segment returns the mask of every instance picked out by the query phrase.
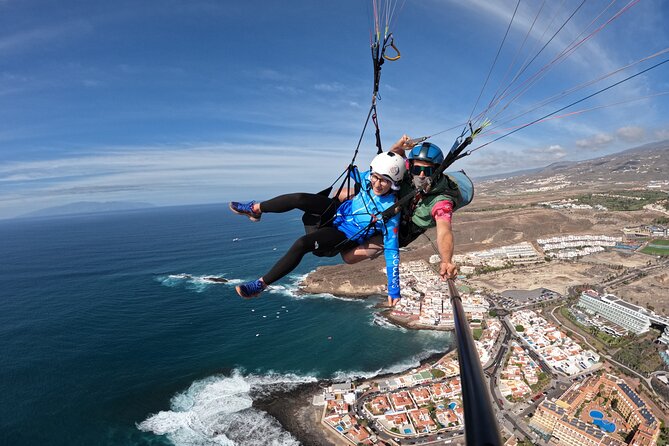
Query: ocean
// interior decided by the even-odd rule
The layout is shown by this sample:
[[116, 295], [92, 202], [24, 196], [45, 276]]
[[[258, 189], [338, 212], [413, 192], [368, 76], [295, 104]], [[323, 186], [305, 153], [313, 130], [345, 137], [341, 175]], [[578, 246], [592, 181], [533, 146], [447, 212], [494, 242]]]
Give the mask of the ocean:
[[[278, 388], [288, 388], [315, 380], [379, 374], [407, 369], [433, 353], [451, 348], [451, 334], [431, 331], [410, 331], [385, 323], [374, 307], [380, 299], [354, 300], [325, 295], [301, 295], [296, 292], [300, 279], [318, 266], [339, 263], [339, 258], [323, 259], [308, 255], [297, 270], [255, 300], [243, 300], [236, 295], [233, 285], [261, 276], [303, 232], [299, 212], [264, 216], [258, 224], [231, 213], [224, 204], [149, 209], [115, 213], [0, 221], [0, 361], [0, 444], [5, 445], [296, 445], [300, 443], [267, 414], [251, 407], [254, 398]], [[206, 281], [209, 276], [227, 278], [227, 284]]]

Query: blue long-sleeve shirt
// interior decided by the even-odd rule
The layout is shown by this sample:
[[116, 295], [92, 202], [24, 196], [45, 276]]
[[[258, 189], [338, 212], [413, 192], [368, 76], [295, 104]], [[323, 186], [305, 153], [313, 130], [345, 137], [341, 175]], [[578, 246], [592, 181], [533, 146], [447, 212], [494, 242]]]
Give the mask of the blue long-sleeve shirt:
[[399, 266], [400, 260], [398, 235], [400, 217], [398, 213], [384, 223], [381, 213], [396, 204], [396, 196], [393, 192], [382, 196], [376, 196], [372, 190], [369, 171], [360, 174], [359, 180], [361, 191], [353, 198], [342, 203], [337, 210], [337, 214], [333, 222], [333, 226], [340, 230], [349, 238], [361, 244], [378, 232], [384, 235], [384, 254], [386, 262], [386, 270], [388, 281], [388, 295], [392, 298], [400, 298]]

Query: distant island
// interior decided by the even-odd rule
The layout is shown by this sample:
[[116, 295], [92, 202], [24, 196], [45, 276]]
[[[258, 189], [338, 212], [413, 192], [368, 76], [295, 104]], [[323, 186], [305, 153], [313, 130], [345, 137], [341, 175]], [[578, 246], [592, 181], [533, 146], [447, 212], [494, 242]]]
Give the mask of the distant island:
[[97, 213], [130, 210], [149, 208], [154, 207], [153, 204], [142, 202], [126, 202], [122, 201], [104, 202], [99, 202], [81, 201], [58, 206], [50, 207], [24, 214], [20, 217], [41, 217], [78, 214]]

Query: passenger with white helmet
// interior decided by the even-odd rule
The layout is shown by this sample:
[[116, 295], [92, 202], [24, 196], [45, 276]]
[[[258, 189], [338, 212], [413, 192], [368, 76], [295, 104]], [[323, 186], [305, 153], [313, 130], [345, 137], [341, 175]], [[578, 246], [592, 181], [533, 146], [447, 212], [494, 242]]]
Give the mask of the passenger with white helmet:
[[230, 208], [233, 212], [246, 216], [253, 221], [259, 221], [263, 213], [282, 213], [295, 209], [299, 209], [306, 213], [319, 215], [321, 223], [317, 229], [297, 239], [287, 253], [265, 274], [257, 280], [245, 283], [236, 287], [238, 294], [245, 298], [255, 297], [270, 285], [290, 273], [300, 262], [305, 254], [310, 252], [322, 255], [336, 254], [355, 247], [377, 234], [383, 239], [388, 281], [388, 305], [395, 305], [400, 297], [399, 272], [399, 244], [398, 237], [400, 216], [398, 214], [385, 221], [380, 214], [397, 203], [396, 191], [400, 188], [399, 184], [406, 172], [406, 164], [403, 157], [393, 152], [386, 152], [378, 155], [372, 160], [369, 171], [362, 173], [356, 172], [356, 181], [360, 186], [359, 192], [351, 198], [343, 201], [320, 194], [302, 193], [285, 194], [263, 202], [230, 202]]
[[[443, 279], [456, 277], [458, 268], [452, 261], [454, 242], [451, 221], [453, 212], [469, 202], [463, 202], [461, 191], [456, 183], [446, 174], [441, 174], [432, 179], [433, 174], [444, 160], [444, 154], [438, 146], [427, 141], [416, 146], [408, 136], [404, 135], [391, 150], [404, 158], [405, 154], [408, 168], [406, 177], [399, 183], [401, 188], [398, 194], [400, 199], [406, 195], [413, 195], [417, 189], [424, 192], [402, 207], [402, 218], [400, 224], [399, 242], [401, 247], [407, 246], [430, 228], [436, 227], [436, 244], [441, 259], [439, 274]], [[385, 249], [384, 244], [380, 237], [375, 237], [342, 253], [342, 257], [346, 263], [356, 263], [362, 260], [378, 256]]]

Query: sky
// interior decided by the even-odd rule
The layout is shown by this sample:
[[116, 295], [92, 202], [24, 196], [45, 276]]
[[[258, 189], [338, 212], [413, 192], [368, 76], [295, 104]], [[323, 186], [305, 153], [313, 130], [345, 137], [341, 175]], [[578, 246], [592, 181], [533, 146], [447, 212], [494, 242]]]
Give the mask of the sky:
[[[76, 1], [0, 0], [0, 218], [12, 218], [43, 208], [81, 201], [138, 201], [161, 206], [265, 199], [280, 193], [318, 191], [333, 183], [351, 160], [371, 104], [373, 71], [370, 53], [370, 32], [374, 27], [372, 0], [250, 0]], [[669, 3], [662, 0], [588, 0], [538, 1], [377, 0], [376, 4], [394, 6], [389, 28], [402, 58], [383, 63], [377, 108], [383, 146], [387, 148], [404, 133], [413, 137], [432, 136], [431, 141], [448, 151], [468, 120], [482, 113], [493, 122], [471, 145], [472, 149], [669, 58], [669, 52], [641, 61], [669, 47]], [[669, 62], [554, 115], [559, 118], [537, 123], [475, 151], [454, 165], [474, 177], [544, 166], [553, 162], [590, 159], [669, 137]], [[356, 163], [364, 169], [376, 153], [372, 128], [366, 129]], [[565, 49], [583, 40], [567, 57], [558, 57]], [[537, 109], [544, 100], [557, 95], [557, 99]]]

